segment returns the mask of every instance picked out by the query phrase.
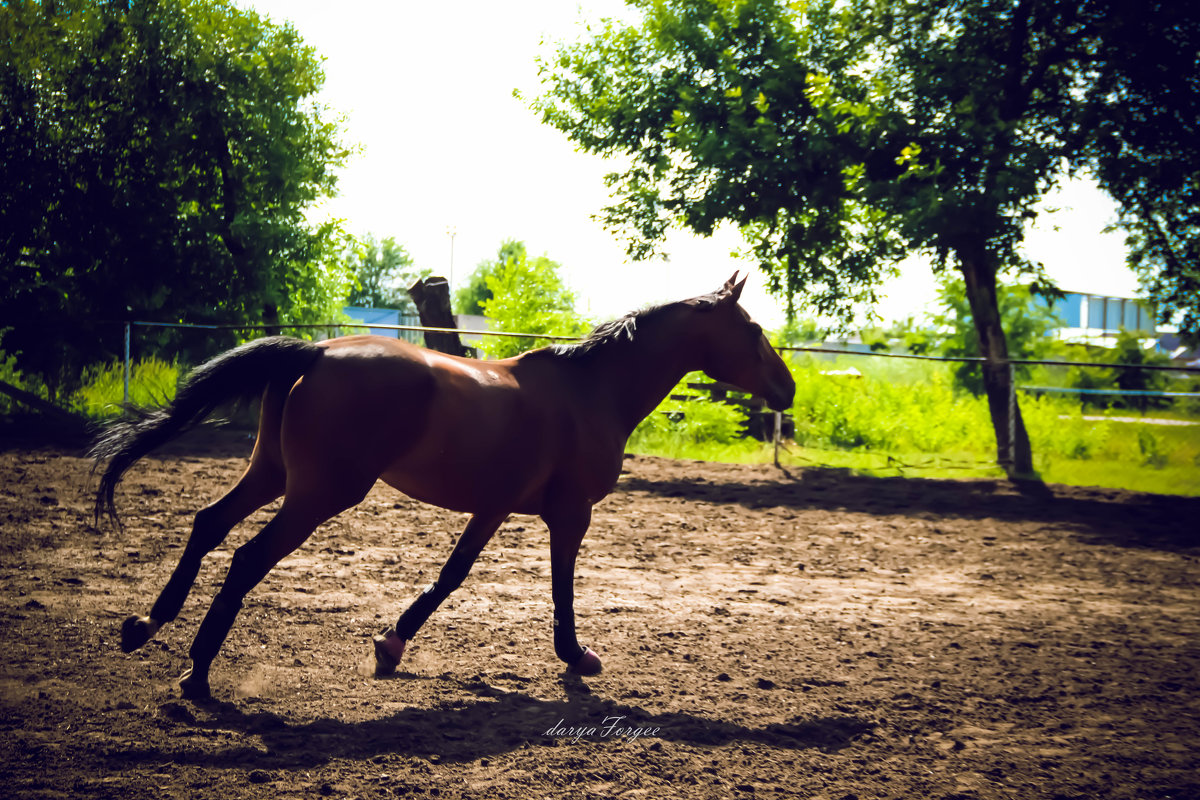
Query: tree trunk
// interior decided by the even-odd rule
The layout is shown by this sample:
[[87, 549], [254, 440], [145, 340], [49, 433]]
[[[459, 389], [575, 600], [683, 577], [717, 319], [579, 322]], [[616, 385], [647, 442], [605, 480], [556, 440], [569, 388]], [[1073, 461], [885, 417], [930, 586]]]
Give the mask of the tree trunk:
[[982, 366], [984, 383], [997, 446], [997, 462], [1011, 478], [1034, 476], [1030, 443], [1013, 387], [1006, 339], [1002, 326], [996, 291], [996, 269], [982, 241], [972, 241], [955, 247], [960, 269], [965, 279], [966, 291], [980, 345], [980, 353], [985, 360]]
[[[408, 290], [417, 308], [422, 326], [452, 329], [456, 329], [456, 322], [451, 311], [449, 285], [446, 279], [442, 277], [432, 276], [415, 282]], [[457, 356], [466, 355], [469, 351], [462, 345], [458, 332], [434, 332], [428, 331], [424, 334], [426, 346], [430, 349]]]
[[282, 334], [282, 328], [279, 327], [280, 319], [278, 306], [273, 302], [268, 302], [264, 304], [263, 315], [263, 325], [268, 326], [263, 329], [263, 334], [267, 336], [276, 336]]

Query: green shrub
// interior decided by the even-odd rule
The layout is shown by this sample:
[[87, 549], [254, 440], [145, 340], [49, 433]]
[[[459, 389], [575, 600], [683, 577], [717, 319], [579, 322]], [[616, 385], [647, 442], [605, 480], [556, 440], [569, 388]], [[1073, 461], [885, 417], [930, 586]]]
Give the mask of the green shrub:
[[[24, 386], [24, 378], [16, 366], [16, 358], [0, 350], [0, 379], [19, 388], [29, 389]], [[16, 410], [17, 404], [7, 395], [0, 392], [0, 414], [11, 414]]]
[[[701, 458], [714, 448], [736, 448], [743, 443], [742, 436], [747, 418], [744, 410], [739, 406], [709, 401], [707, 394], [688, 388], [687, 383], [697, 381], [697, 375], [693, 374], [685, 377], [659, 406], [639, 424], [631, 436], [628, 447], [631, 451], [683, 457]], [[754, 450], [758, 445], [748, 445]], [[681, 396], [688, 399], [674, 399]]]

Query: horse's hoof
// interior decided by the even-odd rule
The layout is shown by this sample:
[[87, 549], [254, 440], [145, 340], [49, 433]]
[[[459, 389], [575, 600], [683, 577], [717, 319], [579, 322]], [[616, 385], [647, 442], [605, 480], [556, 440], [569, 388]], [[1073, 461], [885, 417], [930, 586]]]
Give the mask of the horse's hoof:
[[140, 617], [136, 615], [132, 615], [123, 621], [121, 632], [121, 648], [123, 652], [130, 653], [142, 647], [157, 632], [157, 627], [149, 617]]
[[382, 633], [373, 637], [376, 661], [375, 673], [376, 677], [383, 677], [394, 673], [398, 666], [405, 650], [406, 641], [400, 638], [392, 628]]
[[188, 669], [180, 678], [178, 682], [181, 692], [181, 696], [185, 699], [195, 701], [211, 700], [211, 692], [207, 679], [194, 675], [192, 669]]
[[592, 675], [599, 674], [602, 669], [602, 664], [598, 655], [589, 648], [584, 647], [583, 652], [573, 665], [570, 666], [568, 671], [574, 674], [581, 675]]

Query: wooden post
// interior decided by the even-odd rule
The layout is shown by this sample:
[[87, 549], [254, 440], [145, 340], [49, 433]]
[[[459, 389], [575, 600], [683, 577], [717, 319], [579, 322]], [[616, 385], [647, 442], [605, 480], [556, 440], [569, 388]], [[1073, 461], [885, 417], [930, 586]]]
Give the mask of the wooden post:
[[774, 466], [781, 467], [779, 456], [779, 452], [781, 444], [782, 434], [782, 412], [776, 411], [774, 414], [774, 433], [773, 437], [774, 449]]
[[445, 332], [425, 331], [426, 348], [458, 356], [467, 355], [468, 351], [463, 345], [456, 330], [456, 322], [451, 311], [448, 281], [444, 277], [433, 276], [418, 281], [409, 288], [409, 293], [417, 307], [422, 327], [452, 329]]
[[124, 370], [123, 374], [124, 386], [123, 402], [125, 407], [128, 408], [130, 401], [131, 356], [131, 334], [132, 322], [127, 321], [125, 324], [124, 337]]

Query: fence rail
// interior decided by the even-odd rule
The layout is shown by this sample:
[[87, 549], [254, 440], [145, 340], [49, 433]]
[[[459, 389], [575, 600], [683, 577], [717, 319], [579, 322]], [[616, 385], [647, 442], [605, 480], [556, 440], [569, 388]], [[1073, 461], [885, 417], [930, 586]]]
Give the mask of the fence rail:
[[418, 332], [454, 333], [469, 335], [528, 338], [555, 341], [578, 341], [582, 337], [466, 329], [362, 322], [356, 321], [345, 322], [280, 324], [269, 325], [259, 324], [214, 324], [164, 323], [144, 321], [129, 321], [126, 326], [181, 328], [190, 328], [210, 330], [282, 330], [320, 329], [324, 330], [348, 328], [363, 328]]
[[[585, 337], [530, 333], [464, 329], [362, 322], [284, 323], [277, 324], [173, 323], [138, 320], [125, 322], [128, 342], [131, 326], [175, 328], [189, 328], [209, 330], [290, 330], [360, 328], [417, 332], [456, 333], [467, 335], [524, 338], [547, 341], [579, 341]], [[987, 363], [987, 358], [964, 356], [941, 356], [868, 350], [868, 351], [802, 346], [781, 345], [774, 348], [778, 351], [804, 352], [854, 356], [878, 357], [965, 363]], [[1126, 364], [1010, 358], [1005, 363], [1013, 365], [1037, 365], [1115, 369], [1131, 369], [1196, 373], [1200, 373], [1200, 367], [1177, 365]]]
[[[483, 336], [526, 338], [537, 340], [562, 342], [579, 341], [582, 337], [545, 334], [462, 329], [424, 326], [358, 322], [296, 323], [275, 324], [179, 323], [137, 320], [125, 322], [124, 351], [124, 400], [128, 404], [131, 367], [132, 328], [136, 326], [147, 327], [248, 331], [265, 330], [339, 330], [343, 328], [359, 328], [415, 332], [454, 333]], [[956, 363], [986, 363], [987, 359], [980, 357], [958, 356], [943, 356], [875, 351], [865, 351], [803, 346], [776, 346], [777, 351], [801, 352], [853, 356], [895, 358]], [[1114, 364], [1095, 362], [1071, 362], [1033, 359], [1007, 359], [1010, 370], [1017, 365], [1036, 365], [1117, 369], [1130, 369], [1200, 373], [1200, 367], [1170, 365]], [[1098, 390], [1097, 393], [1117, 396], [1125, 394], [1147, 396], [1147, 392], [1135, 390]], [[1186, 397], [1197, 396], [1192, 393], [1158, 393], [1153, 396], [1169, 397], [1178, 396]], [[1017, 388], [1026, 389], [1032, 387], [1017, 387], [1014, 379], [1009, 381], [1014, 396]]]
[[[833, 354], [882, 357], [968, 363], [986, 363], [987, 359], [980, 357], [932, 356], [916, 354], [875, 351], [866, 351], [796, 346], [776, 346], [776, 350]], [[1200, 367], [1177, 365], [1124, 364], [1112, 363], [1064, 361], [1010, 358], [1004, 362], [1013, 365], [1036, 365], [1103, 368], [1110, 369], [1130, 369], [1200, 373]]]
[[[207, 330], [297, 330], [359, 328], [417, 332], [455, 333], [471, 335], [526, 338], [545, 341], [579, 341], [582, 337], [506, 332], [360, 322], [301, 323], [268, 325], [260, 324], [218, 324], [167, 323], [139, 320], [125, 322], [124, 377], [124, 401], [129, 404], [129, 383], [131, 372], [131, 343], [133, 327], [193, 328]], [[1018, 388], [1014, 370], [1017, 365], [1036, 365], [1114, 369], [1156, 370], [1191, 373], [1200, 373], [1200, 367], [1193, 367], [1169, 365], [1109, 364], [1094, 362], [1069, 362], [1033, 359], [1007, 359], [1004, 363], [1009, 369], [1009, 458], [1013, 459], [1015, 443], [1015, 407]], [[801, 346], [777, 346], [778, 351], [802, 352], [854, 356], [896, 358], [957, 363], [986, 363], [987, 359], [980, 357], [958, 356], [934, 356], [922, 354], [848, 350], [843, 349]], [[1135, 390], [1111, 390], [1102, 393], [1110, 396], [1131, 395], [1146, 396], [1148, 392]], [[776, 461], [778, 461], [779, 434], [782, 416], [776, 411]], [[1193, 396], [1192, 393], [1156, 393], [1160, 397]]]
[[1122, 389], [1113, 390], [1090, 388], [1060, 387], [1052, 387], [1025, 385], [1016, 388], [1027, 392], [1064, 393], [1109, 396], [1155, 397], [1174, 398], [1193, 398], [1200, 397], [1200, 392], [1175, 392], [1165, 391]]
[[[355, 320], [306, 323], [255, 324], [163, 322], [144, 320], [108, 321], [103, 325], [122, 326], [124, 337], [124, 401], [129, 404], [135, 328], [154, 328], [239, 331], [323, 330], [331, 334], [348, 329], [438, 333], [453, 332], [476, 336], [513, 337], [552, 342], [567, 342], [578, 341], [585, 337], [521, 332], [461, 329], [359, 321]], [[1081, 396], [1136, 397], [1156, 397], [1174, 400], [1200, 397], [1200, 392], [1189, 392], [1056, 387], [1017, 385], [1014, 371], [1017, 366], [1036, 365], [1051, 367], [1083, 367], [1103, 369], [1162, 371], [1183, 374], [1200, 374], [1200, 366], [1112, 363], [1013, 358], [1002, 362], [1009, 370], [1009, 387], [1010, 422], [1016, 418], [1013, 412], [1018, 391], [1029, 394], [1044, 393], [1073, 393]], [[783, 345], [776, 347], [777, 351], [871, 358], [897, 358], [924, 361], [979, 364], [987, 363], [987, 359], [977, 356], [948, 356], [889, 352], [800, 345]], [[782, 418], [776, 413], [775, 426], [777, 449]], [[1010, 430], [1010, 448], [1016, 439]]]

